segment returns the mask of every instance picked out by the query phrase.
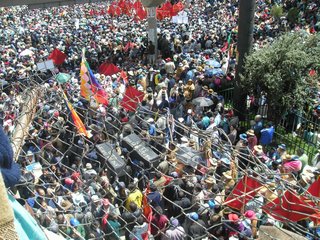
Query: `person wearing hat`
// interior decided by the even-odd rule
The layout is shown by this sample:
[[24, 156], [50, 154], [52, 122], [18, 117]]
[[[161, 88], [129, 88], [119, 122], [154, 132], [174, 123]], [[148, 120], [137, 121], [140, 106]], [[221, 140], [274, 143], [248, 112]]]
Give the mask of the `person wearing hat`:
[[92, 164], [90, 163], [86, 163], [84, 173], [84, 179], [86, 180], [93, 179], [96, 175], [97, 177], [97, 173], [96, 170], [92, 168]]
[[198, 213], [194, 212], [187, 214], [189, 224], [190, 222], [191, 224], [185, 229], [188, 229], [187, 236], [188, 234], [188, 238], [186, 239], [200, 239], [205, 238], [207, 234], [206, 232], [205, 223], [204, 224], [203, 220], [199, 219], [199, 217]]
[[251, 129], [246, 132], [247, 136], [248, 146], [251, 151], [252, 151], [254, 146], [256, 146], [258, 142], [257, 138], [254, 133], [254, 131], [255, 130]]
[[244, 214], [244, 218], [242, 219], [242, 223], [244, 227], [244, 230], [240, 233], [244, 236], [248, 238], [256, 237], [257, 235], [257, 218], [255, 212], [251, 210], [247, 210]]
[[280, 144], [275, 152], [273, 153], [272, 160], [279, 160], [277, 159], [282, 160], [283, 158], [284, 157], [285, 157], [287, 153], [286, 150], [286, 145], [284, 144]]
[[149, 118], [147, 121], [148, 125], [149, 123], [149, 128], [148, 132], [150, 136], [156, 136], [156, 125], [153, 118]]
[[173, 240], [171, 239], [180, 240], [184, 240], [186, 237], [185, 229], [181, 226], [180, 225], [179, 220], [175, 218], [171, 218], [169, 223], [169, 227], [165, 232], [161, 239], [162, 240]]
[[282, 169], [283, 172], [286, 173], [291, 173], [298, 174], [299, 170], [300, 172], [302, 168], [302, 162], [300, 161], [298, 156], [294, 155], [292, 155], [286, 154], [283, 160]]
[[195, 88], [195, 86], [192, 79], [190, 79], [186, 82], [188, 83], [184, 86], [183, 92], [184, 90], [184, 96], [186, 99], [186, 100], [190, 101], [192, 99]]

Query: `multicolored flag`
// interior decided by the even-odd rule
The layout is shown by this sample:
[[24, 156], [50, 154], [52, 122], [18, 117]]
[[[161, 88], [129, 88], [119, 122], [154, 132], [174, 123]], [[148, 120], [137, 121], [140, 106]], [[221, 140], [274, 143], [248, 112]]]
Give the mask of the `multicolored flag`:
[[70, 114], [74, 124], [76, 127], [79, 133], [89, 138], [90, 137], [89, 134], [86, 129], [85, 126], [75, 110], [74, 109], [71, 103], [69, 102], [65, 93], [63, 93], [63, 95], [65, 102]]
[[83, 49], [83, 53], [82, 60], [80, 70], [81, 86], [80, 84], [81, 96], [83, 97], [87, 100], [89, 101], [91, 96], [95, 97], [96, 102], [101, 104], [108, 105], [108, 95], [94, 75], [89, 65], [84, 56], [85, 55], [85, 51]]

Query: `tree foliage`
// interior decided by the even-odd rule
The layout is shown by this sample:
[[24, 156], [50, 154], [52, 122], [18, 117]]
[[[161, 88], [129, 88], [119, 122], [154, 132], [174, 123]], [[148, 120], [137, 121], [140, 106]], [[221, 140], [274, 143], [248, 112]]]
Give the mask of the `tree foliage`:
[[272, 6], [271, 10], [271, 14], [274, 18], [279, 19], [283, 16], [283, 9], [282, 5], [278, 5], [276, 4]]
[[252, 53], [246, 58], [245, 65], [245, 71], [241, 78], [240, 83], [242, 87], [248, 91], [252, 91], [257, 94], [261, 91], [267, 92], [269, 107], [269, 115], [275, 121], [281, 117], [286, 111], [293, 108], [300, 109], [312, 98], [312, 93], [315, 89], [317, 85], [316, 78], [309, 75], [310, 70], [316, 70], [318, 77], [320, 66], [320, 35], [309, 35], [303, 31], [294, 33], [287, 33], [281, 36], [272, 43]]

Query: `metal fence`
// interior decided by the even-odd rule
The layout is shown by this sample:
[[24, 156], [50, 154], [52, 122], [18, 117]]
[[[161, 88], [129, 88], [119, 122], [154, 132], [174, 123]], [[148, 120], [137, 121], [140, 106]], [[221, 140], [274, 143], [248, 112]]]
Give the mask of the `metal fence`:
[[[298, 149], [302, 149], [308, 156], [310, 162], [317, 152], [319, 148], [320, 142], [320, 121], [314, 115], [311, 108], [309, 110], [302, 113], [298, 112], [291, 112], [283, 116], [280, 122], [275, 127], [274, 144], [278, 144], [282, 143], [286, 144], [289, 154], [296, 154]], [[252, 121], [257, 113], [248, 111], [245, 114], [245, 120], [239, 122], [240, 132], [251, 128], [250, 121]], [[233, 106], [233, 94], [234, 88], [232, 87], [223, 90], [218, 93], [223, 96], [224, 100], [226, 106]], [[265, 118], [265, 123], [267, 120]]]

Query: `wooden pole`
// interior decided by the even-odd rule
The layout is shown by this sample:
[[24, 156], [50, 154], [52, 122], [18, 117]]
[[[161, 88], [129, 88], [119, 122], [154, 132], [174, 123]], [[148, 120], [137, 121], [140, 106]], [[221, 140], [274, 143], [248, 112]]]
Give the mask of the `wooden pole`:
[[19, 155], [21, 150], [24, 143], [25, 138], [28, 136], [30, 125], [34, 117], [36, 110], [39, 94], [40, 96], [40, 88], [36, 88], [38, 89], [29, 90], [26, 91], [22, 94], [26, 94], [25, 98], [20, 100], [21, 102], [19, 103], [24, 103], [24, 104], [20, 113], [17, 119], [16, 120], [15, 127], [12, 134], [11, 141], [12, 146], [14, 154], [14, 160], [17, 161]]

